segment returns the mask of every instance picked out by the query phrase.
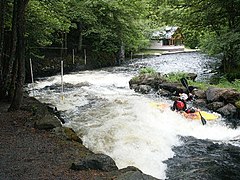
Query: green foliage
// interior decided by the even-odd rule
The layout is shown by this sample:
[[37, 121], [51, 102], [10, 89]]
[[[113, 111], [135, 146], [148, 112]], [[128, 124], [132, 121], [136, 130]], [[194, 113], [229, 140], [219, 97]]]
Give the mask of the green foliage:
[[231, 82], [228, 81], [228, 79], [223, 77], [222, 79], [221, 77], [221, 79], [217, 85], [217, 87], [228, 88], [234, 88], [238, 91], [240, 91], [240, 79], [236, 79], [235, 81]]
[[139, 73], [142, 74], [149, 74], [153, 75], [157, 73], [156, 70], [152, 69], [154, 68], [148, 67], [143, 67], [145, 68], [141, 68]]
[[68, 32], [71, 22], [67, 15], [68, 14], [67, 9], [68, 4], [67, 3], [68, 1], [61, 0], [59, 1], [52, 1], [54, 0], [47, 1], [31, 0], [33, 1], [29, 1], [26, 20], [27, 20], [27, 33], [28, 45], [31, 47], [39, 47], [50, 45], [55, 41], [57, 41], [56, 37], [54, 37], [54, 33], [57, 32]]
[[[240, 6], [240, 0], [231, 0], [227, 1], [223, 0], [211, 0], [207, 1], [199, 0], [183, 0], [179, 1], [161, 1], [162, 3], [157, 10], [164, 9], [163, 11], [156, 11], [161, 14], [161, 24], [163, 20], [166, 24], [173, 25], [177, 25], [181, 27], [185, 38], [185, 45], [192, 48], [197, 46], [200, 41], [200, 48], [204, 51], [211, 55], [222, 54], [222, 69], [224, 73], [230, 73], [234, 70], [236, 72], [240, 70]], [[169, 15], [163, 16], [164, 11]]]
[[171, 73], [169, 73], [165, 75], [167, 81], [172, 82], [180, 82], [180, 79], [184, 77], [185, 79], [187, 77], [187, 73], [183, 72], [175, 72], [177, 73], [173, 72]]

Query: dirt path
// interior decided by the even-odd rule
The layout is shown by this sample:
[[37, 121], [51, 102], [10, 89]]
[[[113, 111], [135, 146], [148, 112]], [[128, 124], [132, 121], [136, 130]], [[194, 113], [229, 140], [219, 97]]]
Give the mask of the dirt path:
[[24, 126], [24, 122], [31, 117], [30, 113], [25, 111], [7, 112], [8, 104], [4, 102], [0, 102], [0, 121], [1, 125], [0, 134], [0, 180], [8, 180], [49, 179], [81, 179], [85, 180], [94, 179], [113, 179], [102, 172], [92, 170], [86, 171], [75, 171], [70, 169], [71, 164], [79, 159], [86, 154], [91, 152], [80, 143], [62, 140], [50, 131], [34, 129]]

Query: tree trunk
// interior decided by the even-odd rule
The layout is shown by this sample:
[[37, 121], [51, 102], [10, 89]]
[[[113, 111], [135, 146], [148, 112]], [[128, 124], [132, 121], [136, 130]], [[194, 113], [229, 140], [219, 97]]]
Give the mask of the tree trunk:
[[78, 46], [77, 51], [80, 52], [82, 51], [82, 45], [83, 41], [82, 36], [82, 25], [80, 22], [78, 25], [79, 33]]
[[0, 90], [0, 98], [4, 98], [8, 94], [9, 86], [10, 88], [11, 78], [13, 62], [15, 61], [16, 48], [17, 40], [17, 29], [16, 25], [17, 21], [17, 0], [15, 0], [14, 3], [13, 13], [12, 20], [12, 27], [11, 44], [10, 57], [4, 58], [5, 62], [3, 62], [4, 66], [3, 67], [3, 73], [2, 71], [3, 77], [3, 82], [2, 86]]
[[18, 110], [20, 107], [22, 101], [23, 93], [23, 89], [25, 78], [25, 37], [24, 39], [25, 31], [25, 11], [29, 0], [14, 0], [17, 1], [17, 21], [16, 26], [17, 24], [17, 31], [16, 29], [17, 34], [17, 38], [16, 55], [15, 61], [17, 61], [18, 65], [17, 72], [16, 85], [14, 93], [14, 96], [12, 100], [11, 106], [9, 107], [9, 111]]
[[[3, 49], [4, 45], [3, 47], [4, 39], [4, 31], [5, 19], [4, 14], [5, 16], [5, 2], [6, 4], [5, 0], [1, 0], [0, 3], [0, 10], [1, 8], [0, 15], [0, 87], [4, 86], [3, 85], [3, 73], [2, 75], [3, 71]], [[0, 96], [1, 98], [1, 94]]]

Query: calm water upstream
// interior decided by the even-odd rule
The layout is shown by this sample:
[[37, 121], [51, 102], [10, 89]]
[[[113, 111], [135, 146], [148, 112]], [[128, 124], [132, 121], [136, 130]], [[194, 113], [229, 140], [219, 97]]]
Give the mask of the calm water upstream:
[[[166, 99], [155, 95], [144, 95], [136, 93], [129, 89], [129, 80], [136, 75], [141, 67], [152, 67], [159, 72], [164, 73], [184, 71], [198, 73], [198, 79], [205, 80], [211, 75], [211, 67], [208, 62], [215, 61], [199, 53], [187, 53], [185, 54], [176, 54], [140, 59], [136, 59], [119, 67], [113, 67], [99, 70], [85, 71], [64, 75], [64, 87], [63, 100], [61, 97], [61, 76], [53, 76], [36, 81], [34, 95], [42, 102], [50, 103], [59, 110], [63, 111], [64, 117], [67, 121], [65, 125], [74, 129], [82, 139], [85, 146], [96, 153], [103, 153], [113, 157], [119, 169], [128, 166], [135, 166], [145, 173], [161, 179], [176, 177], [174, 164], [183, 164], [187, 161], [183, 161], [185, 153], [186, 158], [193, 152], [199, 151], [199, 147], [204, 147], [211, 142], [213, 147], [216, 143], [219, 146], [224, 145], [222, 149], [230, 147], [236, 148], [240, 148], [240, 128], [232, 129], [225, 125], [222, 118], [216, 121], [209, 122], [204, 127], [200, 121], [192, 121], [184, 119], [181, 115], [175, 113], [168, 109], [162, 112], [150, 106], [150, 102], [164, 102], [172, 104], [172, 101]], [[194, 168], [197, 169], [201, 168], [201, 161], [196, 161]], [[181, 177], [186, 180], [191, 175], [183, 173]], [[195, 158], [206, 153], [204, 148]], [[233, 165], [239, 166], [239, 161]], [[183, 156], [180, 162], [179, 155]], [[213, 155], [219, 156], [217, 152]], [[197, 179], [197, 175], [192, 177]], [[188, 173], [191, 171], [186, 168]], [[183, 167], [181, 172], [184, 172]]]

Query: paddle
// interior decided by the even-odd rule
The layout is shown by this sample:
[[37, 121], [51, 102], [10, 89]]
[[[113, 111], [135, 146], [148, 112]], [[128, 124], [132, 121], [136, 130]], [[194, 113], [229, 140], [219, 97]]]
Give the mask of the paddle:
[[206, 123], [205, 117], [204, 119], [200, 112], [199, 111], [199, 116], [200, 114], [202, 124], [205, 125]]
[[185, 78], [181, 78], [180, 80], [183, 86], [187, 89], [188, 93], [190, 93], [188, 83], [186, 79]]
[[[188, 93], [190, 93], [188, 83], [186, 79], [185, 78], [181, 78], [180, 80], [183, 86], [187, 89]], [[202, 124], [205, 125], [206, 124], [206, 120], [205, 119], [201, 114], [200, 112], [199, 112], [201, 119]]]

